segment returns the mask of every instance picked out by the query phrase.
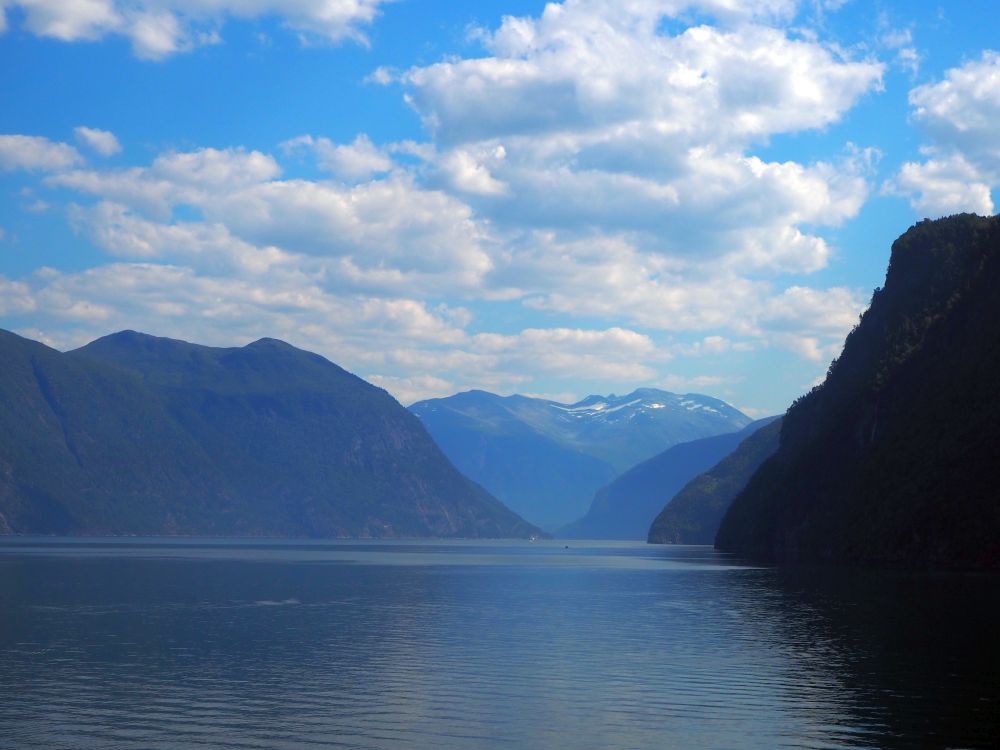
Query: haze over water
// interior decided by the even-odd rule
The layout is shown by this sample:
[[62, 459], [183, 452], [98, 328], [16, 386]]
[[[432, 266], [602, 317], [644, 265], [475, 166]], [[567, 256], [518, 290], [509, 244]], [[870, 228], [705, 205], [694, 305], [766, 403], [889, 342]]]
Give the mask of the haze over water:
[[146, 540], [21, 540], [0, 541], [0, 746], [7, 748], [461, 748], [992, 747], [1000, 736], [1000, 690], [995, 576], [783, 570], [744, 566], [705, 547], [654, 547], [638, 544], [430, 542], [426, 543]]

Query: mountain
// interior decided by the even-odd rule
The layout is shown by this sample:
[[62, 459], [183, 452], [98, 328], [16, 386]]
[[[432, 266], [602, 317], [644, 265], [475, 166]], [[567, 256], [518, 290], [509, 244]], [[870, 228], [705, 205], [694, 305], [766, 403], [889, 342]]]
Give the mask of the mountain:
[[384, 392], [319, 356], [268, 338], [241, 348], [213, 348], [131, 332], [117, 333], [65, 354], [7, 332], [0, 334], [0, 528], [5, 533], [244, 535], [354, 537], [448, 536], [475, 537], [527, 536], [538, 532], [478, 486], [465, 478], [442, 455], [418, 420]]
[[780, 417], [756, 422], [741, 433], [747, 435], [732, 452], [710, 469], [691, 480], [671, 499], [655, 519], [648, 532], [647, 542], [659, 544], [713, 544], [722, 519], [735, 497], [746, 485], [759, 466], [777, 450], [781, 424]]
[[654, 389], [639, 389], [625, 396], [591, 396], [571, 405], [518, 395], [503, 397], [478, 390], [419, 402], [410, 407], [459, 470], [482, 485], [522, 516], [550, 530], [583, 516], [595, 491], [612, 480], [615, 475], [677, 443], [741, 429], [751, 420], [723, 401], [695, 394], [679, 395]]
[[664, 506], [686, 483], [730, 453], [747, 437], [770, 420], [759, 420], [738, 431], [678, 444], [630, 469], [596, 492], [588, 512], [582, 517], [557, 531], [560, 538], [594, 539], [646, 539], [652, 520]]
[[795, 403], [784, 418], [778, 450], [758, 470], [732, 504], [721, 525], [716, 542], [719, 548], [767, 560], [909, 566], [1000, 566], [1000, 337], [1000, 217], [957, 216], [917, 224], [894, 242], [884, 288], [875, 290], [870, 308], [847, 339], [841, 356], [832, 364], [825, 382]]

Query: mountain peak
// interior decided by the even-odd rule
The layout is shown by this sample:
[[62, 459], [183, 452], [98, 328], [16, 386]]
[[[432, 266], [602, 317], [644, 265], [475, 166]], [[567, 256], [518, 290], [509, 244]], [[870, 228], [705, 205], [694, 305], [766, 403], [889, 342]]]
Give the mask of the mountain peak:
[[302, 351], [296, 347], [282, 340], [270, 337], [263, 337], [248, 344], [242, 348], [249, 349], [280, 349]]

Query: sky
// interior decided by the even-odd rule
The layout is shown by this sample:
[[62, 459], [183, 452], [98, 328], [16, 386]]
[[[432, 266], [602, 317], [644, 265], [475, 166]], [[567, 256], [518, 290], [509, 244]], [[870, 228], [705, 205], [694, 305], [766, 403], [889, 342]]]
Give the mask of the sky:
[[0, 326], [65, 351], [117, 330], [130, 329], [211, 345], [238, 346], [268, 335], [317, 352], [408, 402], [474, 388], [563, 400], [650, 387], [714, 395], [755, 416], [778, 413], [821, 380], [884, 275], [892, 241], [916, 221], [966, 211], [992, 215], [1000, 195], [1000, 51], [995, 1], [737, 0], [567, 0], [563, 2], [394, 0], [0, 0]]

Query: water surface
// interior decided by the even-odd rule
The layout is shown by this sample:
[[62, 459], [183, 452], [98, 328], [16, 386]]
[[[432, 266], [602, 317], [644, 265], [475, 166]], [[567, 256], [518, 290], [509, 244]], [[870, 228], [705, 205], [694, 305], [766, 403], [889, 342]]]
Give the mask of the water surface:
[[664, 547], [625, 543], [333, 542], [136, 539], [94, 540], [11, 539], [0, 542], [0, 748], [134, 749], [227, 748], [826, 748], [997, 747], [1000, 743], [1000, 651], [997, 644], [999, 579], [993, 576], [782, 570], [744, 566], [706, 547]]

